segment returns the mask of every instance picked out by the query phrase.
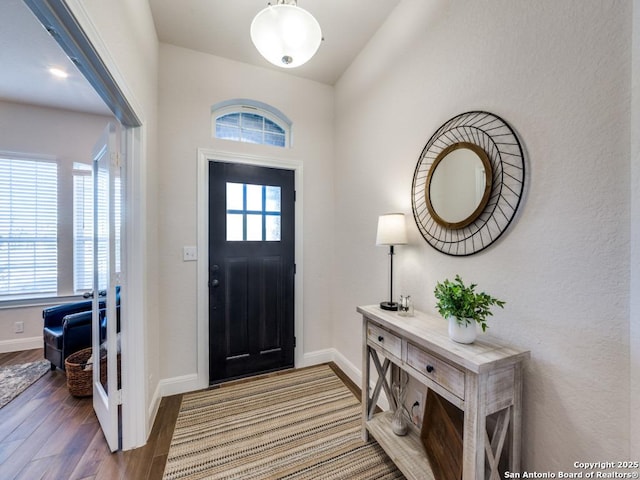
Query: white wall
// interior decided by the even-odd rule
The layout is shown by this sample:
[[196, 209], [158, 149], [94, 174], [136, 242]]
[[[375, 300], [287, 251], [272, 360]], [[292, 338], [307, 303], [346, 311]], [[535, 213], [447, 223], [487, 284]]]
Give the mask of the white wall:
[[[159, 288], [157, 296], [160, 314], [161, 374], [166, 381], [195, 374], [197, 369], [196, 292], [196, 262], [182, 262], [182, 246], [196, 245], [197, 235], [197, 148], [204, 148], [234, 153], [301, 161], [304, 169], [304, 183], [301, 187], [304, 199], [303, 251], [304, 273], [304, 352], [326, 349], [331, 345], [330, 299], [332, 283], [331, 259], [334, 245], [332, 232], [333, 196], [332, 168], [333, 150], [332, 127], [333, 123], [333, 91], [331, 87], [270, 70], [247, 65], [161, 43], [160, 54], [159, 128], [159, 207], [160, 214], [159, 243], [161, 255], [159, 259]], [[292, 121], [293, 143], [289, 149], [248, 144], [214, 139], [211, 134], [211, 105], [234, 98], [247, 98], [266, 103], [280, 110]], [[198, 262], [207, 262], [207, 258], [199, 258]]]
[[[634, 0], [633, 4], [632, 79], [631, 162], [631, 257], [630, 312], [630, 370], [631, 374], [630, 409], [631, 414], [630, 425], [640, 425], [640, 1]], [[631, 427], [630, 457], [640, 458], [640, 429]]]
[[[334, 346], [357, 366], [361, 355], [360, 321], [354, 306], [381, 302], [387, 293], [387, 254], [374, 246], [377, 215], [393, 210], [407, 213], [410, 245], [398, 248], [397, 293], [412, 294], [417, 308], [435, 314], [433, 292], [435, 282], [459, 274], [466, 280], [480, 283], [480, 288], [508, 302], [504, 311], [497, 311], [490, 324], [489, 336], [532, 352], [527, 366], [524, 393], [524, 467], [528, 470], [571, 470], [574, 461], [629, 458], [629, 349], [630, 155], [631, 2], [625, 1], [545, 0], [534, 2], [451, 0], [403, 0], [336, 86], [335, 159], [336, 248], [334, 260]], [[518, 132], [528, 158], [526, 194], [515, 222], [494, 246], [472, 257], [448, 257], [430, 248], [418, 232], [411, 214], [410, 195], [412, 175], [421, 150], [435, 130], [454, 115], [474, 109], [488, 110], [504, 118]]]
[[[102, 116], [0, 101], [0, 151], [17, 153], [53, 156], [57, 159], [58, 169], [58, 263], [59, 267], [58, 292], [61, 296], [73, 295], [73, 184], [72, 171], [74, 162], [91, 163], [93, 148], [111, 117]], [[42, 305], [35, 307], [25, 307], [0, 309], [0, 352], [42, 347]], [[14, 333], [13, 324], [18, 321], [24, 322], [24, 333]]]

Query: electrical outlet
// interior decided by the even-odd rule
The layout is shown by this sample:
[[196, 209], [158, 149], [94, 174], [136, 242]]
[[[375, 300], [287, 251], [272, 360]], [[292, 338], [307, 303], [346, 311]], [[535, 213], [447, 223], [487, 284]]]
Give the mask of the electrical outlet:
[[24, 333], [24, 322], [22, 321], [16, 321], [14, 324], [14, 333]]
[[409, 398], [410, 400], [409, 407], [411, 415], [411, 420], [414, 425], [418, 427], [421, 427], [424, 408], [424, 392], [419, 390], [413, 390]]

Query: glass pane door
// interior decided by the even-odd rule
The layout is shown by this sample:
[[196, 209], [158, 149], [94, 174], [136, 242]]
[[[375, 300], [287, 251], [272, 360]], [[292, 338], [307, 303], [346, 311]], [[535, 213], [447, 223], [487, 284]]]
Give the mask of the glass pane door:
[[122, 175], [123, 167], [120, 154], [119, 130], [116, 125], [109, 124], [94, 150], [93, 173], [94, 201], [94, 282], [92, 346], [93, 352], [93, 406], [111, 451], [117, 451], [119, 442], [118, 420], [119, 388], [119, 368], [117, 340], [120, 321], [120, 261], [121, 235]]

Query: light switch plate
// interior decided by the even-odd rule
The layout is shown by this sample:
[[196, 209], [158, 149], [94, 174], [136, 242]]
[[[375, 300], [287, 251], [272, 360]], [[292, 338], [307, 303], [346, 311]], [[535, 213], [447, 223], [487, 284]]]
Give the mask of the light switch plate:
[[183, 249], [183, 261], [196, 261], [197, 259], [197, 247], [193, 246], [184, 246]]

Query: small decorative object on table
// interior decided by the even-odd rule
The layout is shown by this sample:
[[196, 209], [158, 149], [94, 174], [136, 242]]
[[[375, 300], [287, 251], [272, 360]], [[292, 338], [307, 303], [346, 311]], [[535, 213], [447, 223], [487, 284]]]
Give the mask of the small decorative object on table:
[[406, 396], [406, 383], [398, 382], [400, 383], [393, 383], [392, 388], [396, 403], [396, 407], [393, 416], [391, 426], [394, 433], [399, 436], [407, 435], [408, 429], [407, 417], [405, 415], [405, 408], [404, 403]]
[[407, 296], [401, 295], [399, 304], [398, 308], [398, 312], [400, 316], [408, 317], [413, 316], [414, 312], [413, 304], [411, 298], [408, 294]]
[[446, 279], [442, 283], [437, 282], [434, 293], [437, 300], [436, 307], [440, 314], [449, 321], [449, 335], [451, 339], [459, 343], [469, 344], [476, 340], [477, 332], [477, 325], [481, 326], [483, 333], [488, 327], [485, 320], [492, 314], [490, 307], [495, 306], [503, 308], [506, 302], [497, 299], [483, 292], [479, 293], [475, 291], [477, 284], [465, 285], [458, 274], [453, 281]]

